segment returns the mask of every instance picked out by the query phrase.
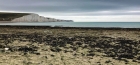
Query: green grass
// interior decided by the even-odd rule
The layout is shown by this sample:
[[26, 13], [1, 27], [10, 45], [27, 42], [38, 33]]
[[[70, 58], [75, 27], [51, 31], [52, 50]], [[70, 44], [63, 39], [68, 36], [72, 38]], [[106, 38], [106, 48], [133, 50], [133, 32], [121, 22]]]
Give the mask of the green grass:
[[31, 13], [0, 13], [0, 21], [10, 21], [16, 18], [17, 18], [21, 17], [25, 15], [29, 15]]

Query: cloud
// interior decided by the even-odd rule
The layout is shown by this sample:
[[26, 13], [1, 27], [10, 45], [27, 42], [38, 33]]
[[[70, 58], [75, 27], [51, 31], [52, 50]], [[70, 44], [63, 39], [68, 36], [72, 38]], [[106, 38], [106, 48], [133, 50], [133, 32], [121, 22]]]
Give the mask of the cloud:
[[114, 15], [106, 15], [102, 16], [54, 16], [55, 18], [62, 19], [66, 19], [71, 20], [71, 19], [77, 22], [139, 22], [140, 20], [140, 15], [116, 15], [118, 16]]
[[[140, 15], [140, 3], [139, 5], [140, 0], [0, 0], [0, 11], [17, 12], [28, 12], [37, 13], [43, 16], [51, 16], [55, 17], [60, 16], [67, 17], [76, 16], [80, 17], [81, 16], [86, 16], [93, 17], [100, 16], [101, 18], [105, 16], [118, 16], [122, 17], [120, 16], [125, 15], [127, 16], [124, 16], [129, 18], [132, 14], [132, 16], [135, 15]], [[91, 20], [93, 19], [88, 19]]]
[[138, 0], [116, 0], [118, 1], [114, 0], [58, 0], [60, 1], [56, 0], [7, 0], [3, 1], [0, 1], [0, 8], [4, 10], [11, 10], [20, 11], [35, 12], [47, 12], [45, 11], [50, 12], [82, 12], [97, 11], [112, 10], [122, 9], [128, 7], [132, 6], [134, 7], [139, 5], [138, 1], [139, 3], [140, 1]]

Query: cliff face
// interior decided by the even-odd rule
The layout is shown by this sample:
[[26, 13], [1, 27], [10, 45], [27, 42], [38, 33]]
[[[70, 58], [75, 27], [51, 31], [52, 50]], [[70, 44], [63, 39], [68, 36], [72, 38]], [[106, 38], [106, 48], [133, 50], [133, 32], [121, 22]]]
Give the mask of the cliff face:
[[0, 21], [4, 21], [15, 22], [74, 22], [71, 20], [63, 20], [52, 18], [50, 18], [37, 15], [39, 14], [25, 13], [0, 13]]
[[12, 22], [64, 22], [62, 21], [70, 22], [72, 20], [63, 20], [52, 18], [51, 18], [40, 16], [37, 14], [29, 14], [31, 15], [27, 15], [17, 18], [13, 19]]

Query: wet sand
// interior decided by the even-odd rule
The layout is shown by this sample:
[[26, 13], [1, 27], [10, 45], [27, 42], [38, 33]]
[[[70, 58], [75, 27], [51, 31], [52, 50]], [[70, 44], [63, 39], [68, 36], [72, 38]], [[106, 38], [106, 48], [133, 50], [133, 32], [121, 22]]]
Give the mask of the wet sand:
[[59, 27], [53, 27], [45, 26], [47, 27], [39, 26], [0, 26], [0, 65], [139, 65], [140, 63], [140, 30], [138, 27], [137, 29], [133, 28], [85, 28]]

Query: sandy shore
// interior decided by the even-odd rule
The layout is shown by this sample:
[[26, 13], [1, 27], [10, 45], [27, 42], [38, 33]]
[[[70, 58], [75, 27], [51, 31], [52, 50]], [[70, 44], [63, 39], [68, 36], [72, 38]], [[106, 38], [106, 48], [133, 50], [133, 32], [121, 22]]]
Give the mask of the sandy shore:
[[113, 28], [73, 28], [53, 27], [48, 27], [22, 26], [0, 26], [0, 65], [139, 65], [140, 63], [140, 29], [134, 29], [136, 28], [131, 29]]

